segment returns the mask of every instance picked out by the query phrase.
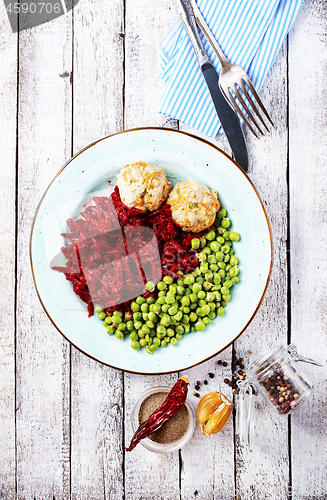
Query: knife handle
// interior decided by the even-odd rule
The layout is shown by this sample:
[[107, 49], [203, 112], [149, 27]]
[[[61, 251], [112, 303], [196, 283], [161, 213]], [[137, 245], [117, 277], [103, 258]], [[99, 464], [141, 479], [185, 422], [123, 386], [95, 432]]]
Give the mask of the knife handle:
[[177, 0], [181, 8], [179, 11], [179, 16], [182, 23], [189, 37], [194, 49], [196, 56], [201, 67], [204, 63], [210, 63], [210, 60], [206, 52], [198, 32], [197, 26], [192, 7], [188, 0]]

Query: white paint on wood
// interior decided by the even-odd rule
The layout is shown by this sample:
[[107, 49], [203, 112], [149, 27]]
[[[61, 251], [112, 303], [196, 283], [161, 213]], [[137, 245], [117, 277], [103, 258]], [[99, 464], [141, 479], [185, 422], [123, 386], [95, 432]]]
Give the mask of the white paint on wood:
[[299, 500], [327, 498], [327, 488], [326, 466], [327, 460], [327, 437], [326, 433], [327, 415], [326, 409], [327, 379], [327, 346], [326, 339], [327, 303], [325, 287], [327, 269], [326, 260], [326, 227], [327, 187], [326, 168], [327, 146], [327, 106], [326, 83], [327, 45], [326, 31], [327, 3], [314, 0], [304, 2], [302, 9], [290, 35], [289, 58], [289, 77], [290, 99], [289, 103], [290, 139], [290, 208], [291, 224], [290, 228], [291, 246], [291, 338], [301, 354], [326, 363], [324, 368], [311, 367], [305, 364], [299, 364], [299, 369], [311, 379], [315, 387], [313, 396], [307, 401], [305, 406], [292, 416], [291, 446], [292, 454], [292, 485], [293, 497]]
[[[124, 419], [123, 396], [123, 376], [120, 371], [100, 364], [72, 348], [72, 392], [71, 441], [72, 445], [71, 468], [72, 472], [71, 489], [73, 499], [77, 500], [122, 499], [124, 494], [123, 459], [123, 423]], [[73, 82], [74, 95], [73, 116], [73, 144], [75, 153], [92, 142], [123, 129], [123, 93], [124, 71], [123, 65], [124, 55], [124, 19], [123, 4], [120, 0], [104, 1], [89, 1], [81, 0], [74, 9], [74, 59]], [[99, 320], [99, 329], [103, 327]]]
[[[247, 140], [251, 162], [249, 176], [258, 191], [268, 215], [272, 234], [274, 250], [274, 262], [270, 282], [260, 309], [250, 325], [235, 343], [236, 355], [244, 358], [245, 369], [249, 366], [251, 361], [278, 345], [287, 345], [287, 186], [286, 181], [287, 159], [287, 88], [286, 41], [266, 79], [261, 93], [262, 99], [271, 115], [276, 127], [268, 137], [257, 140], [250, 131], [246, 131]], [[255, 440], [252, 453], [247, 447], [236, 441], [236, 489], [239, 500], [269, 499], [276, 500], [287, 498], [289, 482], [288, 431], [287, 419], [276, 418], [259, 395], [256, 406]], [[249, 355], [248, 350], [253, 350], [253, 355]], [[242, 238], [242, 227], [238, 230]]]
[[70, 366], [69, 345], [52, 325], [44, 312], [36, 295], [32, 278], [29, 255], [29, 237], [34, 214], [41, 197], [50, 182], [69, 156], [71, 131], [71, 89], [69, 78], [60, 75], [71, 71], [71, 13], [44, 25], [20, 33], [19, 38], [19, 162], [18, 253], [17, 336], [17, 496], [23, 499], [37, 499], [69, 498], [70, 482], [69, 381]]
[[2, 68], [0, 74], [1, 115], [0, 126], [0, 196], [1, 204], [0, 259], [1, 287], [6, 292], [1, 294], [0, 305], [1, 328], [0, 341], [0, 435], [0, 497], [10, 500], [15, 498], [15, 359], [15, 343], [14, 339], [15, 323], [15, 223], [16, 216], [15, 211], [16, 150], [17, 82], [17, 34], [12, 33], [3, 3], [0, 8], [2, 21], [0, 23], [0, 56]]

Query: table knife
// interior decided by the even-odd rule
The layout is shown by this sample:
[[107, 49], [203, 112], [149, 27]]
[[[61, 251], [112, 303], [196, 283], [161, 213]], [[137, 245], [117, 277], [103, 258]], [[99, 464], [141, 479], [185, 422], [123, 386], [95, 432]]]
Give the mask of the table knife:
[[179, 17], [189, 37], [192, 44], [209, 91], [219, 119], [230, 145], [236, 161], [242, 169], [246, 172], [248, 171], [248, 154], [242, 127], [236, 114], [225, 98], [219, 87], [219, 77], [207, 54], [199, 35], [193, 10], [189, 0], [178, 0], [181, 7], [179, 10]]

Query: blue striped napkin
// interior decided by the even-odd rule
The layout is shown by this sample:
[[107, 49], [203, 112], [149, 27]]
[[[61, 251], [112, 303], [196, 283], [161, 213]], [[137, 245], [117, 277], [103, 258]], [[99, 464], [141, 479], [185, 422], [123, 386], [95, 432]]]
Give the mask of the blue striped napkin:
[[[301, 6], [303, 0], [197, 0], [198, 6], [211, 31], [217, 40], [226, 56], [231, 62], [241, 65], [248, 74], [258, 92], [289, 29]], [[221, 127], [189, 38], [179, 21], [169, 32], [161, 44], [160, 62], [161, 66], [161, 77], [167, 83], [160, 106], [160, 112], [171, 117], [182, 121], [201, 132], [211, 137], [215, 137], [221, 131]], [[199, 29], [201, 38], [211, 61], [219, 73], [221, 66], [217, 57], [203, 34]]]

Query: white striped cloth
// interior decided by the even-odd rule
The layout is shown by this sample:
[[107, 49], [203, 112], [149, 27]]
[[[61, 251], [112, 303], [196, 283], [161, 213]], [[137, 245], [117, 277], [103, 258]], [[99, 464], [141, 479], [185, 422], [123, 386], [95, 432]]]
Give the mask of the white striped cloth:
[[[249, 75], [258, 92], [290, 27], [301, 6], [303, 0], [197, 0], [197, 4], [211, 31], [217, 40], [226, 56], [231, 62], [241, 65]], [[182, 25], [179, 21], [169, 32], [161, 44], [161, 77], [167, 83], [160, 106], [159, 112], [182, 121], [201, 132], [211, 137], [215, 137], [221, 130], [220, 124], [208, 90], [190, 41]], [[219, 74], [221, 67], [218, 58], [203, 34], [199, 28], [200, 35], [211, 61]]]

